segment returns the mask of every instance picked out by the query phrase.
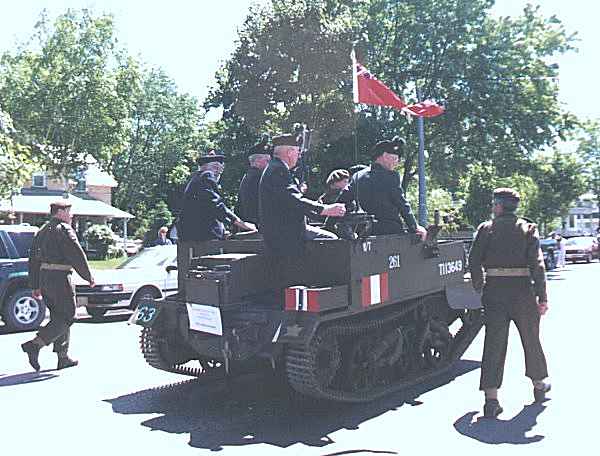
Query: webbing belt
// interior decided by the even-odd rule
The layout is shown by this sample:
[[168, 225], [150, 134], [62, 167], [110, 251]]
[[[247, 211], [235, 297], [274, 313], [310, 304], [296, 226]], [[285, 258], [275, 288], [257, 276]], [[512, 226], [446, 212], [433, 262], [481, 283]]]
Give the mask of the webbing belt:
[[490, 268], [485, 270], [487, 276], [505, 277], [526, 277], [530, 276], [529, 268]]
[[44, 270], [48, 270], [61, 271], [70, 272], [73, 268], [69, 265], [61, 264], [45, 263], [41, 263], [40, 269]]

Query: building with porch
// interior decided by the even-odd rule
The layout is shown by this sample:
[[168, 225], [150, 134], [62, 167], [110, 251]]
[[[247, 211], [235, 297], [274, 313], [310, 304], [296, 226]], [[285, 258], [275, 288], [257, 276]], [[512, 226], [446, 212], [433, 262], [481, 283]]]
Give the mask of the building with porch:
[[127, 240], [127, 223], [134, 215], [111, 206], [112, 189], [118, 185], [114, 178], [102, 170], [94, 163], [89, 163], [84, 171], [78, 174], [74, 181], [61, 177], [51, 176], [43, 172], [34, 173], [31, 178], [22, 189], [13, 193], [9, 199], [0, 201], [0, 223], [28, 223], [32, 225], [40, 225], [48, 219], [50, 204], [60, 198], [66, 198], [71, 202], [72, 206], [71, 212], [74, 216], [74, 226], [80, 236], [87, 227], [92, 224], [105, 224], [110, 221], [119, 221], [124, 240]]

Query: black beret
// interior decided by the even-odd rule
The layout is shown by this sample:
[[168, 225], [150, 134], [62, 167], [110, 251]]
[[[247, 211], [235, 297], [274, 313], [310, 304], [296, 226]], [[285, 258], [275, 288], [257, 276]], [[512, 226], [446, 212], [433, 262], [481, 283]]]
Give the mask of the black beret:
[[281, 146], [299, 146], [297, 136], [290, 134], [284, 134], [282, 135], [276, 136], [272, 138], [272, 142], [274, 147]]
[[272, 147], [269, 143], [269, 135], [263, 135], [261, 141], [250, 148], [247, 153], [247, 157], [256, 154], [265, 154], [272, 155]]
[[518, 206], [520, 201], [520, 197], [519, 193], [515, 190], [511, 188], [496, 188], [493, 193], [493, 197], [494, 203], [502, 205], [505, 211], [512, 212], [516, 210]]
[[395, 137], [391, 140], [386, 140], [380, 141], [375, 144], [371, 150], [371, 157], [373, 160], [377, 158], [386, 152], [392, 154], [400, 155], [405, 144], [405, 140], [399, 137]]
[[72, 203], [67, 199], [64, 198], [62, 199], [51, 202], [50, 206], [51, 210], [57, 210], [70, 208], [72, 207]]
[[503, 200], [513, 201], [518, 202], [520, 201], [520, 194], [515, 190], [511, 188], [496, 188], [493, 193], [494, 199]]
[[197, 164], [201, 166], [206, 164], [208, 163], [215, 162], [224, 163], [225, 161], [225, 156], [221, 154], [218, 154], [213, 150], [210, 151], [204, 155], [199, 157], [197, 161]]
[[358, 164], [351, 166], [349, 169], [350, 174], [353, 175], [360, 171], [365, 169], [369, 167], [368, 166], [363, 164]]

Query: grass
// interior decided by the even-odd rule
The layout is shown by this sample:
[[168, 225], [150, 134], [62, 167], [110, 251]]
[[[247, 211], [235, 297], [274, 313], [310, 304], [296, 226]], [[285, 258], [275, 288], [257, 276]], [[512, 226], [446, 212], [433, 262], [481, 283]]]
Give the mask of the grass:
[[89, 260], [89, 264], [91, 269], [112, 269], [124, 262], [127, 257], [123, 256], [124, 257], [115, 258], [104, 260]]

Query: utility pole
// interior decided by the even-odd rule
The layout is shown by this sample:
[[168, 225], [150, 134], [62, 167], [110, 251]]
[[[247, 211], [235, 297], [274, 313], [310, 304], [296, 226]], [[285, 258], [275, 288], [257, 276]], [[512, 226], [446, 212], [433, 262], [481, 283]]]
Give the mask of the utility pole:
[[[419, 116], [417, 119], [418, 135], [419, 140], [418, 159], [418, 166], [419, 198], [418, 221], [421, 226], [427, 226], [427, 216], [426, 193], [425, 170], [424, 138], [424, 118]], [[417, 96], [418, 102], [421, 102], [422, 95], [420, 89], [417, 87]]]

